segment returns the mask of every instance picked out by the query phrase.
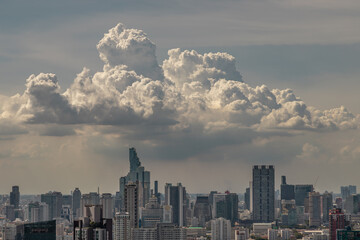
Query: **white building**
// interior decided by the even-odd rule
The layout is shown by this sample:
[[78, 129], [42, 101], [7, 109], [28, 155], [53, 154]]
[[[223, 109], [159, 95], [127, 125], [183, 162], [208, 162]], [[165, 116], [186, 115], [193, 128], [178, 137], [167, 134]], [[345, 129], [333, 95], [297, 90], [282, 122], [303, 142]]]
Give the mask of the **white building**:
[[230, 240], [231, 238], [231, 224], [230, 220], [227, 220], [223, 218], [216, 218], [218, 219], [211, 220], [211, 232], [212, 240]]
[[115, 218], [115, 240], [126, 240], [131, 239], [131, 234], [130, 219], [130, 215], [127, 213], [116, 213]]
[[113, 218], [114, 200], [111, 194], [109, 193], [103, 193], [101, 197], [101, 203], [103, 211], [103, 218], [107, 219], [111, 219]]
[[269, 240], [277, 240], [278, 238], [279, 233], [278, 230], [274, 229], [268, 229], [267, 233], [268, 237]]

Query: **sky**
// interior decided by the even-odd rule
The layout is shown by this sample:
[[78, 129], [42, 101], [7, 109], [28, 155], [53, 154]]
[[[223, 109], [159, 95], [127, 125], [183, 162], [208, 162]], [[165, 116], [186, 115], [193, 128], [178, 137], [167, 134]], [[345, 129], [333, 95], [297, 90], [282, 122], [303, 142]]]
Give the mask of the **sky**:
[[244, 192], [251, 178], [252, 166], [258, 164], [274, 165], [278, 187], [281, 175], [286, 175], [289, 184], [316, 184], [315, 190], [340, 192], [340, 185], [356, 185], [360, 178], [360, 139], [359, 130], [360, 110], [358, 90], [360, 86], [360, 2], [356, 0], [230, 0], [220, 1], [208, 0], [98, 1], [94, 0], [34, 1], [15, 0], [2, 3], [0, 16], [0, 193], [10, 193], [12, 185], [19, 185], [22, 194], [35, 194], [53, 191], [68, 193], [78, 186], [83, 193], [97, 190], [114, 193], [119, 190], [119, 177], [126, 175], [129, 169], [128, 148], [135, 147], [142, 163], [151, 173], [151, 180], [159, 180], [161, 190], [166, 182], [181, 182], [190, 193], [205, 193], [212, 190]]

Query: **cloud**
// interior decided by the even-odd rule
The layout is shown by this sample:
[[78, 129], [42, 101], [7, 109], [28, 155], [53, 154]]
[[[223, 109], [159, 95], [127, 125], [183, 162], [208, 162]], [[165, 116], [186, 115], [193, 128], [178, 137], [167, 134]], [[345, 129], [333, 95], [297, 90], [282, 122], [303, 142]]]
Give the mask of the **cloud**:
[[[270, 89], [264, 85], [253, 87], [243, 81], [242, 77], [235, 67], [235, 58], [227, 53], [210, 53], [200, 54], [195, 51], [173, 49], [168, 51], [169, 58], [164, 61], [162, 66], [158, 65], [156, 58], [155, 45], [142, 30], [126, 28], [123, 24], [119, 24], [107, 32], [96, 46], [104, 63], [103, 71], [92, 74], [86, 67], [79, 73], [70, 87], [62, 92], [56, 76], [51, 73], [43, 73], [32, 75], [27, 79], [25, 92], [2, 100], [0, 111], [0, 120], [31, 124], [91, 124], [95, 125], [136, 126], [131, 132], [126, 133], [137, 137], [139, 129], [150, 128], [148, 139], [153, 134], [195, 133], [200, 136], [215, 133], [225, 133], [245, 128], [258, 133], [274, 130], [313, 130], [330, 131], [340, 129], [354, 129], [359, 127], [359, 118], [343, 107], [322, 111], [309, 106], [293, 93], [292, 89]], [[49, 128], [42, 133], [46, 135], [63, 135], [58, 129]]]

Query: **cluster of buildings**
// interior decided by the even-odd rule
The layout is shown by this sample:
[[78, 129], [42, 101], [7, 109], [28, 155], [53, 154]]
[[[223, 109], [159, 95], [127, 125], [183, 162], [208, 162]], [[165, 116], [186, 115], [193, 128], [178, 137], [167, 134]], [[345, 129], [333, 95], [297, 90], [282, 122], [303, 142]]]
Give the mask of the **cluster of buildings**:
[[275, 188], [275, 168], [271, 165], [254, 165], [252, 171], [252, 178], [244, 194], [212, 191], [208, 194], [189, 194], [181, 183], [165, 183], [164, 192], [160, 194], [158, 181], [154, 181], [151, 189], [150, 172], [145, 170], [134, 148], [129, 148], [130, 170], [126, 176], [119, 178], [119, 191], [114, 194], [97, 192], [83, 193], [77, 187], [68, 196], [55, 191], [35, 196], [20, 196], [19, 186], [13, 186], [10, 195], [0, 195], [0, 240], [25, 240], [29, 239], [48, 240], [202, 240], [206, 239], [221, 240], [265, 239], [275, 240], [300, 239], [328, 240], [345, 239], [360, 239], [360, 195], [356, 191], [356, 186], [342, 186], [340, 195], [328, 192], [318, 193], [312, 184], [287, 184], [286, 177], [282, 175], [280, 189]]

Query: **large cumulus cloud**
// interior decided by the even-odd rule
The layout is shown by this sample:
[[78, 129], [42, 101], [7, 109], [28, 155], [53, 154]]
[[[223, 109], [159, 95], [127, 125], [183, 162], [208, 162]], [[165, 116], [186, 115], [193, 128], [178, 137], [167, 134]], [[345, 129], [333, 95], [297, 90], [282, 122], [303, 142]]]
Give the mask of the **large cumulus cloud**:
[[319, 130], [329, 130], [357, 128], [359, 124], [358, 118], [343, 107], [321, 111], [307, 105], [289, 89], [269, 89], [265, 85], [253, 87], [243, 82], [242, 77], [235, 67], [235, 58], [227, 53], [212, 53], [200, 54], [195, 51], [175, 49], [169, 50], [169, 56], [160, 67], [156, 59], [156, 47], [143, 31], [126, 28], [123, 24], [119, 24], [107, 32], [96, 46], [104, 63], [103, 71], [94, 73], [85, 68], [79, 73], [70, 87], [62, 91], [55, 75], [51, 73], [32, 75], [27, 79], [25, 92], [2, 100], [0, 107], [0, 120], [24, 123], [77, 124], [87, 124], [127, 126], [132, 125], [155, 125], [162, 126], [164, 131], [191, 132], [196, 128], [196, 134], [204, 134], [221, 131], [225, 133], [230, 129], [248, 128], [258, 132], [274, 129]]

